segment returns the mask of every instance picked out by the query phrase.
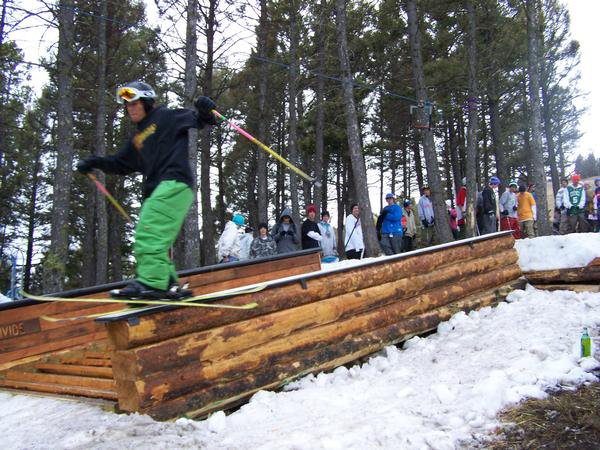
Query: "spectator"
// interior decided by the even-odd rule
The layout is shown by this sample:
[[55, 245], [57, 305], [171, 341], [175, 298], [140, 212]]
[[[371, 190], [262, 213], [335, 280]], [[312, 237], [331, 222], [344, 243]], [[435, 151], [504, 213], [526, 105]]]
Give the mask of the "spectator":
[[522, 238], [518, 220], [517, 194], [518, 188], [517, 182], [512, 181], [507, 189], [500, 198], [500, 206], [499, 208], [501, 212], [500, 227], [500, 231], [512, 230], [514, 238], [517, 239]]
[[538, 199], [536, 191], [536, 187], [534, 183], [530, 183], [528, 186], [528, 191], [533, 197], [537, 205]]
[[361, 259], [364, 251], [364, 244], [362, 228], [360, 220], [360, 212], [359, 207], [356, 203], [351, 206], [351, 214], [347, 216], [345, 224], [345, 239], [346, 239], [344, 248], [347, 259]]
[[303, 223], [301, 229], [301, 235], [302, 249], [319, 248], [321, 239], [322, 239], [316, 219], [316, 207], [313, 203], [307, 206], [307, 219]]
[[381, 236], [380, 245], [386, 255], [400, 254], [402, 250], [402, 219], [403, 215], [402, 208], [395, 203], [395, 194], [389, 192], [385, 197], [387, 204], [383, 209], [380, 217], [383, 217], [381, 229]]
[[537, 219], [537, 211], [535, 199], [533, 197], [527, 190], [526, 185], [521, 185], [519, 188], [519, 193], [517, 196], [517, 209], [519, 225], [523, 234], [523, 237], [527, 238], [531, 238], [535, 237], [534, 221]]
[[275, 225], [271, 231], [272, 236], [277, 244], [277, 252], [280, 254], [298, 251], [299, 235], [297, 228], [292, 219], [290, 210], [286, 208], [282, 212], [280, 216], [279, 222]]
[[455, 240], [459, 239], [459, 233], [457, 221], [457, 211], [452, 205], [450, 200], [447, 200], [446, 203], [448, 213], [448, 217], [449, 223], [453, 236]]
[[323, 211], [321, 215], [321, 220], [318, 224], [319, 230], [322, 237], [321, 243], [322, 253], [322, 262], [335, 262], [339, 259], [338, 256], [336, 238], [333, 228], [329, 222], [330, 220], [330, 215], [328, 211]]
[[600, 178], [596, 178], [594, 182], [595, 184], [595, 199], [594, 206], [597, 219], [596, 227], [595, 231], [600, 232]]
[[595, 231], [596, 225], [597, 217], [595, 213], [595, 194], [594, 187], [588, 182], [584, 182], [583, 184], [586, 197], [586, 207], [585, 216], [587, 224], [587, 228], [586, 231]]
[[420, 218], [422, 226], [422, 246], [426, 247], [432, 245], [435, 239], [434, 214], [432, 202], [430, 198], [431, 192], [429, 186], [424, 186], [422, 190], [422, 195], [419, 200], [418, 205], [418, 214]]
[[573, 174], [571, 178], [571, 182], [563, 192], [563, 204], [567, 212], [567, 233], [582, 232], [588, 231], [589, 225], [585, 219], [585, 214], [586, 194], [583, 186], [580, 182], [581, 178], [579, 174]]
[[456, 201], [457, 223], [459, 230], [459, 238], [462, 239], [466, 238], [466, 222], [465, 224], [466, 211], [467, 191], [466, 184], [467, 180], [464, 176], [462, 179], [462, 185], [458, 192]]
[[234, 262], [240, 260], [240, 240], [239, 227], [244, 226], [245, 220], [241, 214], [235, 214], [231, 220], [226, 222], [224, 230], [218, 241], [218, 259], [220, 263]]
[[498, 188], [500, 181], [498, 177], [492, 176], [489, 181], [488, 185], [482, 190], [482, 207], [483, 211], [482, 218], [482, 228], [480, 231], [482, 235], [496, 232], [499, 216], [498, 203]]
[[414, 211], [412, 209], [412, 201], [409, 199], [405, 199], [403, 205], [404, 203], [404, 212], [403, 219], [405, 219], [404, 223], [403, 234], [403, 247], [402, 251], [405, 252], [412, 251], [414, 239], [416, 235], [416, 227]]
[[246, 260], [250, 258], [250, 249], [253, 239], [254, 241], [253, 231], [254, 231], [252, 227], [246, 227], [244, 234], [240, 238], [240, 260]]
[[566, 208], [564, 206], [564, 192], [568, 185], [568, 178], [561, 178], [561, 186], [556, 194], [555, 202], [555, 206], [559, 213], [559, 221], [558, 230], [559, 234], [566, 234], [568, 229]]
[[268, 232], [268, 225], [265, 223], [260, 223], [258, 229], [258, 236], [252, 241], [249, 254], [251, 258], [263, 258], [277, 255], [277, 244], [273, 238]]

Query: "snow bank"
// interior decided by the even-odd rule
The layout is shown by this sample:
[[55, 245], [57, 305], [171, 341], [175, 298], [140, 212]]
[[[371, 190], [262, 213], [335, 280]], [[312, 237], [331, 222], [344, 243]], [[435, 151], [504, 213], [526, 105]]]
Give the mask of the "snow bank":
[[530, 239], [523, 239], [515, 241], [515, 247], [519, 254], [519, 265], [523, 271], [560, 269], [567, 268], [584, 267], [594, 259], [600, 256], [600, 233], [575, 233], [561, 236], [547, 236]]
[[146, 416], [113, 414], [93, 406], [38, 397], [0, 393], [0, 433], [4, 447], [18, 449], [90, 448], [101, 449], [160, 449], [165, 448], [252, 449], [360, 449], [385, 448], [419, 449], [424, 448], [449, 449], [469, 441], [473, 436], [489, 432], [496, 426], [495, 415], [503, 408], [514, 404], [527, 397], [544, 397], [547, 388], [578, 385], [596, 379], [591, 371], [600, 365], [594, 358], [579, 359], [579, 338], [583, 326], [589, 326], [595, 341], [600, 323], [600, 294], [528, 290], [510, 293], [507, 303], [468, 314], [459, 313], [438, 327], [438, 332], [426, 338], [415, 337], [406, 343], [404, 351], [391, 346], [364, 365], [337, 369], [332, 373], [306, 377], [288, 386], [284, 392], [259, 392], [240, 410], [228, 416], [219, 411], [203, 422], [181, 419], [171, 423], [156, 422]]
[[12, 302], [13, 300], [6, 296], [2, 294], [0, 294], [0, 303]]

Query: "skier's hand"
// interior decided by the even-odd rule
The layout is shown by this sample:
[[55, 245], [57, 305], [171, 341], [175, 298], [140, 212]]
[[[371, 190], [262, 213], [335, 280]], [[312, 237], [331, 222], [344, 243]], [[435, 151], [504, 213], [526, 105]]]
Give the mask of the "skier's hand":
[[78, 171], [82, 174], [86, 175], [90, 173], [91, 173], [95, 166], [94, 164], [95, 160], [95, 158], [90, 158], [79, 161], [77, 165], [77, 171]]
[[424, 228], [427, 228], [428, 226], [428, 221], [424, 219], [421, 221]]
[[282, 238], [286, 236], [287, 232], [283, 230], [278, 234], [282, 237]]
[[211, 111], [216, 108], [216, 104], [208, 97], [204, 96], [200, 96], [194, 103], [196, 109], [198, 113], [198, 119], [204, 124], [212, 125], [216, 125], [217, 123], [215, 115]]

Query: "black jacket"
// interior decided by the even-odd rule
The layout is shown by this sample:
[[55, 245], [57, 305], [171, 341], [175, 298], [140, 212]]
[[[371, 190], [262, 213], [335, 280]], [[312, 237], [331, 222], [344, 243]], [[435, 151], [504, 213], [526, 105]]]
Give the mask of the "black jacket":
[[307, 219], [303, 222], [301, 230], [302, 240], [301, 239], [302, 245], [302, 249], [320, 248], [320, 242], [308, 236], [308, 232], [314, 231], [320, 235], [321, 234], [318, 226], [317, 222]]
[[118, 153], [104, 157], [97, 157], [93, 159], [94, 166], [107, 173], [113, 173], [123, 175], [139, 172], [144, 175], [144, 197], [148, 198], [161, 181], [170, 180], [180, 181], [193, 187], [193, 179], [188, 154], [188, 129], [193, 128], [202, 128], [204, 124], [194, 111], [186, 109], [170, 109], [164, 106], [159, 106], [151, 111], [137, 126], [137, 131], [125, 146]]
[[496, 198], [493, 189], [486, 185], [482, 192], [482, 206], [484, 214], [496, 214]]

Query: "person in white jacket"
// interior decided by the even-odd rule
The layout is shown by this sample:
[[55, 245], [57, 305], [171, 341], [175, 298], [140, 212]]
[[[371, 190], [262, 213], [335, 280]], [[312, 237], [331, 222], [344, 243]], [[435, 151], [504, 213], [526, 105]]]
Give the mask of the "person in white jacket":
[[235, 214], [232, 219], [226, 223], [224, 230], [218, 241], [218, 259], [220, 263], [234, 262], [240, 260], [240, 240], [239, 227], [244, 226], [245, 220], [243, 216], [239, 214]]
[[353, 204], [351, 208], [351, 214], [347, 216], [345, 224], [345, 244], [344, 248], [347, 259], [361, 259], [365, 248], [361, 223], [360, 220], [360, 210], [358, 204]]
[[240, 238], [240, 260], [245, 260], [250, 259], [250, 251], [251, 245], [254, 239], [253, 231], [253, 227], [246, 227], [244, 234]]

